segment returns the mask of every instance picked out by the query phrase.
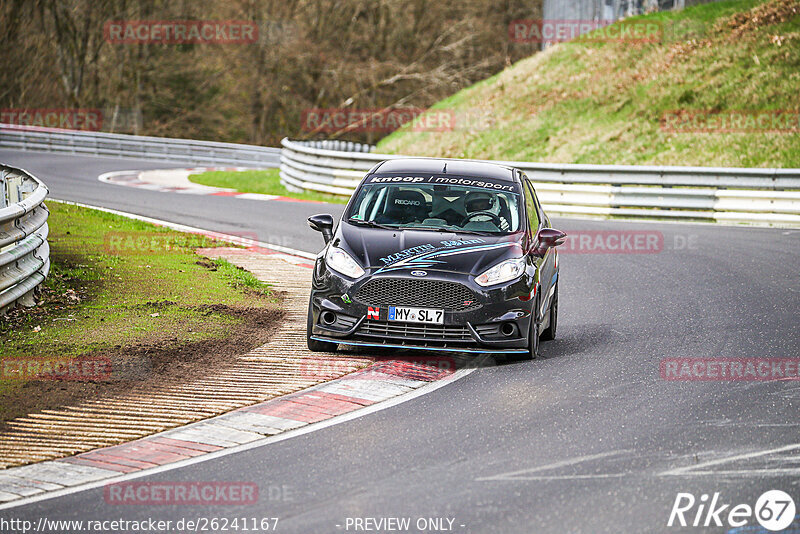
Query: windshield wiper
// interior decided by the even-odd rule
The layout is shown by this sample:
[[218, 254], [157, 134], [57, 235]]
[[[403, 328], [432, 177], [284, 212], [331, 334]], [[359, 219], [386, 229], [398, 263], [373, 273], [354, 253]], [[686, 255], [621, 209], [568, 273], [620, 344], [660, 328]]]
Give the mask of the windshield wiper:
[[432, 226], [401, 226], [397, 228], [402, 230], [409, 229], [415, 230], [418, 229], [427, 230], [431, 230], [443, 232], [454, 232], [454, 230], [445, 227], [437, 226], [436, 227]]
[[488, 236], [494, 236], [503, 235], [502, 233], [496, 232], [481, 231], [471, 230], [460, 229], [453, 232], [458, 233], [464, 233], [473, 235]]
[[462, 233], [474, 235], [489, 236], [494, 236], [499, 234], [495, 232], [491, 232], [471, 230], [467, 230], [455, 227], [412, 226], [401, 226], [397, 228], [401, 230], [408, 229], [414, 229], [431, 230], [450, 233]]
[[394, 230], [398, 229], [396, 227], [392, 227], [381, 224], [374, 221], [368, 221], [359, 219], [355, 219], [349, 218], [347, 222], [358, 225], [384, 229]]

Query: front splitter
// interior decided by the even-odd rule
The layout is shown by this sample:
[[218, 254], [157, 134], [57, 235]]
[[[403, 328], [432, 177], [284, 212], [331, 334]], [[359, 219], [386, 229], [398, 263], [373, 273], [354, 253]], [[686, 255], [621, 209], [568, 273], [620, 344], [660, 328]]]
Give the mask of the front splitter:
[[455, 348], [422, 346], [386, 343], [373, 343], [360, 341], [346, 340], [316, 336], [311, 336], [312, 340], [334, 343], [351, 346], [379, 347], [431, 351], [459, 353], [494, 354], [523, 354], [528, 353], [528, 349], [494, 349], [490, 348], [484, 349]]

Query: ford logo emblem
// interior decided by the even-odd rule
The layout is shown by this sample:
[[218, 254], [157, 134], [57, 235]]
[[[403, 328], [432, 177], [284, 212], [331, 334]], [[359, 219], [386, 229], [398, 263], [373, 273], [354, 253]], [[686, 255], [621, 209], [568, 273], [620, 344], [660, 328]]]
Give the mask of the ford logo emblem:
[[421, 277], [428, 275], [426, 271], [416, 270], [415, 271], [411, 271], [410, 273], [412, 276]]

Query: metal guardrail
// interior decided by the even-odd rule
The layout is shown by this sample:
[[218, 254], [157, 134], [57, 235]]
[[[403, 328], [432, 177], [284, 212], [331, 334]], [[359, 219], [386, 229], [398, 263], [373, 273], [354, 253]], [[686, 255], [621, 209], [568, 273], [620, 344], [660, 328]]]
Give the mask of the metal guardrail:
[[302, 141], [301, 143], [305, 146], [322, 149], [349, 152], [359, 152], [368, 153], [373, 151], [376, 147], [372, 145], [355, 142], [339, 140], [318, 140], [316, 141]]
[[120, 158], [154, 159], [182, 163], [192, 166], [216, 166], [277, 167], [280, 160], [280, 149], [276, 148], [241, 144], [105, 133], [0, 124], [0, 148], [13, 148], [25, 150], [66, 153], [90, 156], [108, 156]]
[[48, 229], [47, 221], [49, 213], [43, 202], [48, 192], [47, 187], [38, 179], [21, 169], [0, 165], [0, 315], [16, 304], [31, 306], [35, 305], [34, 290], [45, 280], [50, 268], [49, 246], [47, 241]]
[[[800, 169], [775, 169], [557, 164], [526, 162], [496, 161], [500, 163], [522, 169], [534, 183], [541, 202], [549, 213], [571, 216], [593, 216], [734, 222], [800, 226]], [[311, 190], [346, 196], [350, 195], [368, 170], [380, 161], [411, 157], [324, 149], [309, 142], [301, 142], [283, 139], [280, 168], [281, 182], [292, 191]]]

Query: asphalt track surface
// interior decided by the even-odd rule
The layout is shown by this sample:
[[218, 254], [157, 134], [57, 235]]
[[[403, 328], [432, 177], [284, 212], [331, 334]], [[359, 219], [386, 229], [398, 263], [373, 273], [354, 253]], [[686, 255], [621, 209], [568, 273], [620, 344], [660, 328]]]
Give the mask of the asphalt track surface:
[[[793, 496], [800, 510], [800, 381], [676, 382], [661, 379], [660, 360], [672, 357], [798, 357], [800, 353], [800, 230], [554, 219], [554, 226], [569, 233], [586, 230], [662, 232], [664, 249], [654, 254], [561, 254], [559, 338], [542, 344], [542, 358], [529, 362], [488, 364], [458, 381], [400, 405], [284, 441], [143, 478], [138, 481], [255, 481], [262, 488], [258, 504], [245, 506], [119, 506], [106, 504], [101, 487], [4, 511], [0, 517], [33, 519], [173, 519], [207, 517], [280, 517], [277, 532], [355, 532], [347, 518], [410, 518], [413, 533], [419, 518], [450, 518], [453, 532], [727, 532], [731, 527], [667, 528], [667, 522], [678, 492], [719, 495], [720, 504], [754, 504], [763, 491], [779, 488]], [[170, 164], [0, 150], [0, 161], [27, 169], [48, 183], [52, 197], [108, 207], [213, 230], [256, 232], [261, 240], [317, 253], [322, 238], [306, 227], [305, 217], [324, 210], [338, 215], [342, 207], [289, 202], [269, 202], [146, 191], [99, 183], [96, 175], [109, 170], [163, 168]], [[757, 532], [752, 516], [743, 532]], [[698, 509], [696, 504], [685, 516], [690, 523]]]

